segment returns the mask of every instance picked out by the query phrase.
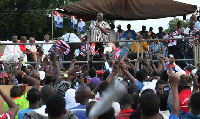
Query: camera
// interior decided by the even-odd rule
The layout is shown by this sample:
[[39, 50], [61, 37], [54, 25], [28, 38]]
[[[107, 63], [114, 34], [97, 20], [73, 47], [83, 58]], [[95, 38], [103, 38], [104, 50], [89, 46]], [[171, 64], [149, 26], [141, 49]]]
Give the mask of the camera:
[[168, 95], [169, 95], [169, 93], [170, 87], [168, 86], [164, 86], [163, 89], [163, 94]]

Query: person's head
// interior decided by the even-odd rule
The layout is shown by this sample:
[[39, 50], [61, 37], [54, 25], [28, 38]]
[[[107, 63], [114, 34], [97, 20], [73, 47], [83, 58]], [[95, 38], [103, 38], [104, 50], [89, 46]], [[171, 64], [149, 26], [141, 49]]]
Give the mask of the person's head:
[[13, 43], [17, 43], [18, 39], [17, 36], [12, 36], [12, 41]]
[[146, 25], [145, 27], [143, 24], [142, 29], [143, 32], [146, 31]]
[[115, 114], [114, 116], [115, 113], [114, 108], [111, 106], [107, 111], [97, 117], [97, 119], [115, 119]]
[[[152, 39], [158, 39], [158, 35], [154, 34], [152, 37]], [[155, 41], [153, 42], [157, 44], [160, 42], [157, 40]]]
[[149, 93], [142, 95], [140, 99], [141, 100], [140, 104], [141, 103], [140, 105], [141, 109], [141, 115], [147, 117], [154, 117], [158, 114], [160, 105], [160, 99], [158, 95], [152, 93]]
[[35, 43], [35, 38], [31, 37], [29, 39], [29, 43]]
[[126, 37], [128, 39], [132, 38], [131, 37], [131, 32], [127, 32]]
[[164, 94], [160, 94], [162, 95], [159, 95], [160, 99], [160, 110], [162, 111], [166, 111], [167, 109], [167, 105], [168, 95]]
[[161, 73], [161, 78], [160, 76], [161, 80], [162, 80], [166, 82], [168, 82], [168, 77], [167, 70], [163, 70]]
[[151, 71], [150, 77], [159, 76], [158, 72], [157, 71], [153, 71], [152, 73]]
[[90, 68], [88, 72], [90, 77], [91, 78], [96, 77], [96, 70], [94, 68]]
[[106, 70], [103, 75], [103, 80], [105, 81], [110, 74], [110, 71]]
[[99, 78], [102, 82], [103, 78], [103, 73], [99, 73], [98, 75], [97, 73], [97, 78]]
[[49, 119], [60, 118], [62, 119], [64, 114], [66, 113], [65, 104], [66, 106], [65, 101], [65, 100], [61, 95], [55, 94], [51, 96], [50, 96], [47, 101], [46, 106], [45, 112], [48, 114]]
[[195, 111], [194, 110], [199, 112], [200, 110], [200, 100], [199, 102], [200, 98], [200, 93], [198, 92], [197, 92], [191, 96], [191, 100], [190, 100], [189, 104], [191, 107], [191, 111]]
[[47, 43], [48, 41], [49, 43], [50, 37], [47, 33], [44, 37], [44, 39]]
[[86, 107], [86, 117], [90, 117], [89, 116], [90, 111], [96, 102], [97, 101], [92, 101], [88, 103]]
[[123, 95], [120, 99], [120, 104], [121, 110], [127, 109], [131, 109], [132, 107], [133, 102], [132, 97], [130, 94], [126, 93], [124, 94]]
[[180, 28], [181, 28], [182, 24], [181, 21], [178, 21], [177, 23], [177, 27]]
[[192, 21], [196, 22], [197, 21], [197, 17], [194, 15], [193, 14], [190, 18], [190, 21]]
[[104, 81], [100, 83], [98, 87], [98, 91], [100, 95], [101, 97], [102, 95], [102, 93], [108, 88], [109, 84], [107, 81]]
[[162, 32], [163, 28], [161, 27], [158, 28], [158, 29], [160, 33]]
[[102, 21], [103, 19], [103, 13], [98, 13], [97, 15], [97, 19], [98, 21]]
[[[41, 94], [39, 90], [34, 88], [30, 89], [27, 93], [27, 98], [25, 98], [29, 101], [29, 105], [31, 103], [35, 104], [35, 103], [39, 103], [39, 102], [41, 98]], [[40, 104], [38, 104], [38, 105], [39, 105]]]
[[110, 25], [112, 31], [115, 27], [114, 23], [111, 23]]
[[176, 24], [173, 28], [175, 32], [178, 28], [178, 27]]
[[121, 25], [119, 25], [116, 27], [118, 30], [119, 32], [121, 29]]
[[146, 90], [142, 91], [141, 96], [147, 94], [151, 93], [149, 94], [155, 94], [155, 92], [151, 89], [144, 89]]
[[153, 31], [153, 27], [151, 27], [150, 26], [149, 31]]
[[26, 43], [27, 41], [27, 37], [25, 36], [21, 36], [20, 40], [22, 43]]
[[194, 21], [190, 21], [189, 23], [189, 27], [190, 29], [194, 28], [195, 22]]
[[31, 77], [35, 78], [39, 80], [40, 79], [39, 76], [39, 72], [37, 70], [33, 70], [32, 72], [31, 70], [30, 77]]
[[95, 89], [97, 85], [95, 83], [91, 82], [89, 83], [87, 83], [87, 85], [91, 90], [91, 91]]
[[23, 96], [23, 92], [20, 86], [13, 86], [10, 91], [10, 97], [13, 98], [17, 97], [21, 97], [22, 94]]
[[129, 23], [127, 26], [128, 31], [129, 30], [131, 30], [131, 25]]
[[46, 105], [46, 103], [49, 97], [53, 95], [54, 93], [55, 95], [55, 91], [53, 87], [49, 85], [45, 85], [41, 90], [41, 94], [42, 102], [43, 105]]
[[76, 91], [75, 94], [75, 98], [76, 102], [82, 104], [82, 105], [86, 105], [88, 102], [91, 95], [91, 91], [89, 87], [86, 85], [82, 85], [84, 86], [80, 86]]
[[180, 80], [179, 85], [181, 90], [187, 89], [191, 89], [190, 88], [192, 85], [192, 77], [190, 77], [190, 76], [186, 74], [183, 74], [180, 76]]
[[156, 89], [156, 94], [159, 95], [163, 94], [162, 93], [162, 90], [165, 85], [166, 85], [165, 81], [161, 80], [158, 80], [156, 84], [155, 91]]
[[137, 40], [143, 40], [143, 39], [142, 35], [138, 35], [137, 38]]
[[138, 71], [137, 73], [136, 71], [136, 77], [135, 77], [138, 81], [143, 82], [145, 79], [146, 78], [146, 74], [142, 71]]

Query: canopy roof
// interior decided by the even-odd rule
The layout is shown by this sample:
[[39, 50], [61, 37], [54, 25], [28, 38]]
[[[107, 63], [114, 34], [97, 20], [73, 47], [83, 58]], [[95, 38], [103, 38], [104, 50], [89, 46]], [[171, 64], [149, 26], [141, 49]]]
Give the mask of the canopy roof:
[[63, 7], [64, 11], [58, 11], [61, 13], [69, 15], [73, 15], [77, 17], [78, 19], [82, 19], [85, 21], [91, 20], [96, 18], [96, 14], [100, 12], [104, 14], [104, 19], [113, 20], [137, 20], [154, 19], [168, 17], [181, 16], [189, 14], [194, 12], [197, 10], [197, 6], [179, 2], [171, 0], [81, 0], [83, 1], [76, 2], [72, 4], [67, 5]]

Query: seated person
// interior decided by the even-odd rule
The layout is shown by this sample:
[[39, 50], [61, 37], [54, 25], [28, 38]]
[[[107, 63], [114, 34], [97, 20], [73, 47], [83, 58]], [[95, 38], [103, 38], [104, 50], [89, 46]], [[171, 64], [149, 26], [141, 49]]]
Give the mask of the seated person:
[[[27, 57], [28, 61], [32, 61], [30, 62], [36, 61], [37, 57], [36, 55], [40, 53], [39, 52], [38, 53], [35, 45], [27, 45], [26, 47], [28, 51], [28, 53]], [[35, 43], [35, 39], [32, 37], [29, 38], [29, 43]]]
[[[163, 51], [164, 53], [164, 46], [161, 42], [157, 41], [154, 41], [154, 42], [150, 44], [149, 49], [150, 60], [151, 59], [158, 59], [159, 56], [162, 55]], [[158, 39], [158, 37], [159, 36], [155, 35], [154, 34], [153, 39]]]
[[[138, 43], [138, 46], [137, 45], [137, 41], [136, 43], [135, 41], [131, 47], [131, 51], [133, 52], [129, 53], [128, 57], [132, 60], [137, 58], [137, 46], [138, 48], [139, 46], [139, 52], [141, 55], [141, 42]], [[143, 42], [143, 43], [142, 46], [143, 44], [142, 50], [143, 48], [143, 53], [145, 53], [148, 49], [148, 43], [147, 42]], [[137, 38], [137, 39], [142, 41], [143, 39], [142, 35], [139, 35]]]
[[[131, 48], [131, 47], [133, 43], [134, 42], [119, 42], [120, 51], [120, 55], [123, 56], [127, 56], [127, 54]], [[128, 40], [132, 41], [133, 39], [131, 37], [131, 32], [128, 32], [126, 38], [122, 38], [121, 40]]]

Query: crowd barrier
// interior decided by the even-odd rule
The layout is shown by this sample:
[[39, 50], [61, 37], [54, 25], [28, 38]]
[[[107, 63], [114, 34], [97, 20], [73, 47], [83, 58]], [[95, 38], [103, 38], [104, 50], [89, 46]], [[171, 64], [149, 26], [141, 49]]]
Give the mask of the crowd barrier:
[[[197, 40], [193, 37], [185, 37], [181, 38], [177, 38], [163, 39], [153, 39], [137, 40], [130, 40], [132, 41], [126, 40], [117, 40], [113, 42], [138, 42], [136, 43], [137, 45], [137, 58], [140, 57], [144, 57], [143, 54], [144, 53], [140, 53], [142, 54], [140, 56], [139, 49], [139, 42], [156, 41], [160, 41], [177, 40], [184, 40], [182, 39], [186, 40], [191, 39]], [[194, 59], [177, 59], [174, 61], [194, 61], [194, 66], [197, 67], [197, 64], [200, 63], [200, 56], [199, 58], [200, 52], [200, 43], [196, 43], [198, 44], [194, 45], [193, 49], [194, 55]], [[88, 62], [90, 59], [90, 47], [89, 49], [90, 45], [88, 44], [93, 43], [110, 43], [110, 41], [97, 41], [95, 42], [68, 42], [68, 44], [87, 44], [87, 61], [77, 61], [77, 63], [88, 63]], [[34, 44], [41, 45], [45, 44], [41, 42], [37, 43], [15, 43], [15, 45], [31, 45]], [[0, 45], [13, 45], [13, 43], [0, 43]], [[93, 61], [93, 63], [102, 63], [105, 61]], [[37, 62], [24, 62], [27, 64], [34, 64]], [[71, 61], [62, 61], [62, 63], [71, 63]], [[56, 44], [56, 42], [51, 42], [49, 43], [45, 43], [46, 44]], [[131, 62], [135, 62], [137, 60], [131, 60]], [[143, 50], [141, 47], [141, 52], [144, 52], [143, 51]], [[159, 61], [157, 60], [153, 60], [154, 62]], [[108, 62], [111, 62], [109, 59]], [[15, 63], [13, 62], [8, 62], [11, 63]], [[141, 42], [141, 46], [142, 48], [142, 44]], [[116, 61], [118, 60], [113, 60]]]

